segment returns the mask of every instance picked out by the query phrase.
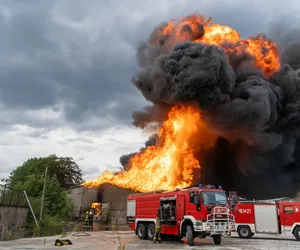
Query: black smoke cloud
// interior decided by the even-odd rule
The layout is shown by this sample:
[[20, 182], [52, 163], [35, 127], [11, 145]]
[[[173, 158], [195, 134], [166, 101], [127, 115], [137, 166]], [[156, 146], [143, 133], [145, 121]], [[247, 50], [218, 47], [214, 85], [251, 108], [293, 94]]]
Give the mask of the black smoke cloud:
[[133, 118], [133, 123], [136, 127], [145, 128], [151, 123], [156, 123], [160, 124], [167, 119], [167, 115], [169, 110], [170, 110], [170, 106], [164, 105], [154, 105], [152, 106], [147, 106], [141, 111], [137, 111], [133, 112], [132, 116]]
[[[187, 41], [179, 42], [173, 37], [155, 37], [158, 33], [156, 29], [151, 35], [148, 43], [142, 43], [138, 50], [138, 62], [141, 69], [133, 80], [134, 85], [139, 89], [145, 98], [154, 104], [141, 111], [135, 111], [133, 115], [134, 125], [144, 128], [150, 123], [163, 121], [169, 108], [174, 105], [197, 105], [202, 114], [204, 119], [220, 137], [214, 150], [206, 155], [205, 159], [199, 159], [202, 163], [202, 172], [198, 181], [221, 184], [227, 189], [236, 190], [245, 196], [259, 198], [282, 196], [293, 196], [300, 188], [300, 179], [299, 162], [295, 155], [298, 151], [300, 126], [300, 72], [297, 67], [300, 57], [295, 58], [293, 51], [299, 51], [299, 46], [295, 42], [285, 48], [282, 54], [282, 66], [280, 70], [271, 76], [265, 77], [262, 71], [255, 66], [255, 59], [245, 51], [241, 53], [235, 53], [234, 48], [240, 45], [227, 43], [220, 47]], [[128, 164], [128, 159], [135, 154], [123, 157], [122, 163]], [[233, 53], [225, 54], [223, 48], [230, 48]], [[199, 36], [203, 36], [203, 30], [199, 25]], [[258, 35], [266, 39], [266, 35]], [[159, 42], [153, 45], [153, 40]], [[151, 146], [157, 141], [153, 140]], [[188, 32], [188, 27], [183, 28]]]

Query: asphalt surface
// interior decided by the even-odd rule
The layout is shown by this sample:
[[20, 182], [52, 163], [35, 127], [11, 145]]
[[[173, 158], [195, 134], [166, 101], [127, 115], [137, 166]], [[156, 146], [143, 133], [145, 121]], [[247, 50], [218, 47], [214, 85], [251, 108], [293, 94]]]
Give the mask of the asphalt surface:
[[[204, 250], [209, 249], [248, 250], [273, 249], [271, 250], [282, 249], [292, 250], [300, 249], [300, 241], [296, 241], [293, 237], [271, 236], [254, 236], [252, 239], [248, 240], [241, 239], [237, 237], [224, 237], [220, 246], [214, 245], [211, 238], [203, 239], [197, 239], [195, 242], [195, 246], [190, 246], [184, 241], [183, 243], [166, 241], [159, 243], [154, 243], [148, 240], [140, 240], [131, 232], [121, 232], [117, 233], [108, 231], [104, 232], [92, 232], [88, 235], [76, 235], [72, 234], [60, 239], [70, 239], [74, 245], [67, 246], [63, 246], [62, 249], [73, 249], [122, 250], [146, 250], [150, 249], [155, 250], [191, 249], [189, 250], [198, 249]], [[55, 239], [60, 238], [60, 236], [53, 236], [55, 237], [32, 238], [22, 239], [10, 241], [0, 242], [0, 249], [6, 250], [15, 249], [57, 249], [58, 247], [54, 245]], [[125, 248], [117, 247], [124, 243]]]

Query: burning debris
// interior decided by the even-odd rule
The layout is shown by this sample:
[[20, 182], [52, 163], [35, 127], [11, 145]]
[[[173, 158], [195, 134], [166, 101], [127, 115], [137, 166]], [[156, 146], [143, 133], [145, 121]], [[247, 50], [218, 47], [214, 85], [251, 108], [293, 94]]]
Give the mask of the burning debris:
[[[273, 196], [270, 192], [276, 187], [277, 195], [290, 194], [291, 190], [296, 191], [296, 185], [299, 181], [298, 170], [292, 163], [299, 130], [300, 86], [300, 72], [286, 64], [281, 67], [278, 45], [262, 34], [242, 40], [238, 32], [229, 27], [211, 23], [211, 19], [207, 20], [201, 15], [197, 14], [178, 20], [173, 20], [156, 28], [150, 36], [149, 40], [141, 44], [138, 49], [137, 59], [141, 69], [132, 81], [147, 100], [154, 105], [133, 113], [133, 124], [144, 129], [153, 129], [153, 123], [160, 128], [156, 137], [150, 139], [149, 144], [139, 152], [126, 156], [122, 156], [120, 160], [126, 171], [115, 174], [107, 172], [96, 180], [87, 182], [86, 185], [91, 186], [108, 183], [138, 191], [151, 191], [159, 189], [171, 190], [178, 187], [190, 186], [196, 178], [206, 182], [217, 182], [223, 184], [225, 188], [233, 188], [243, 195], [257, 195], [257, 189], [248, 186], [258, 182], [263, 183], [264, 191], [259, 188], [261, 197]], [[201, 169], [201, 176], [195, 176], [197, 169]], [[292, 52], [284, 53], [285, 61], [289, 61], [286, 57]]]

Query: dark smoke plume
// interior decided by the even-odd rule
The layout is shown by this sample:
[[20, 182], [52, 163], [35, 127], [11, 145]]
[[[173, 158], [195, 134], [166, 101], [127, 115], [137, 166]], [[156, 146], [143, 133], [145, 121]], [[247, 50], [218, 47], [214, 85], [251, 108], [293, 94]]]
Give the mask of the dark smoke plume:
[[288, 16], [283, 16], [283, 17], [271, 23], [270, 31], [270, 35], [275, 39], [277, 43], [280, 47], [281, 53], [281, 58], [282, 64], [288, 64], [295, 70], [300, 68], [300, 27], [298, 17]]
[[[220, 47], [187, 41], [177, 41], [173, 36], [157, 37], [159, 27], [151, 35], [149, 41], [141, 44], [138, 50], [138, 60], [141, 70], [133, 79], [134, 84], [148, 101], [154, 104], [142, 111], [137, 111], [133, 113], [134, 124], [142, 128], [153, 122], [161, 122], [166, 119], [167, 112], [171, 106], [196, 104], [202, 113], [204, 119], [220, 137], [215, 149], [202, 160], [201, 182], [222, 184], [225, 188], [236, 190], [245, 196], [259, 198], [281, 196], [293, 196], [300, 188], [300, 156], [296, 156], [296, 152], [300, 151], [300, 143], [298, 139], [300, 132], [300, 73], [297, 69], [300, 64], [300, 39], [295, 39], [285, 47], [282, 41], [282, 66], [280, 70], [271, 76], [265, 77], [262, 71], [255, 66], [254, 59], [246, 50], [242, 53], [235, 53], [235, 49], [238, 44], [225, 43]], [[204, 33], [203, 27], [199, 26], [197, 36], [201, 37]], [[231, 48], [232, 53], [225, 55], [224, 48]], [[189, 27], [185, 26], [183, 32], [189, 33]], [[268, 38], [262, 34], [258, 37]], [[128, 165], [128, 160], [122, 160]], [[129, 159], [132, 155], [124, 157]]]
[[145, 128], [151, 123], [156, 123], [160, 124], [167, 119], [167, 115], [170, 108], [169, 106], [162, 106], [154, 105], [152, 106], [148, 106], [143, 109], [145, 110], [139, 111], [135, 111], [132, 116], [134, 121], [133, 120], [133, 125], [137, 126], [135, 127]]

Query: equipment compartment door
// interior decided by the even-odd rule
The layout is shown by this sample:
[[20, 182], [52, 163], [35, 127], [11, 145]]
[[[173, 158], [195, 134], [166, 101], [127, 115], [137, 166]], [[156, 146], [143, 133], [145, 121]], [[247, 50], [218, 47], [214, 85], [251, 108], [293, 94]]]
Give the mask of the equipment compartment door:
[[127, 203], [127, 217], [131, 217], [135, 218], [136, 214], [136, 200], [128, 200]]
[[261, 205], [256, 204], [254, 205], [255, 221], [256, 233], [267, 233], [272, 234], [279, 233], [278, 222], [278, 218], [276, 205]]

